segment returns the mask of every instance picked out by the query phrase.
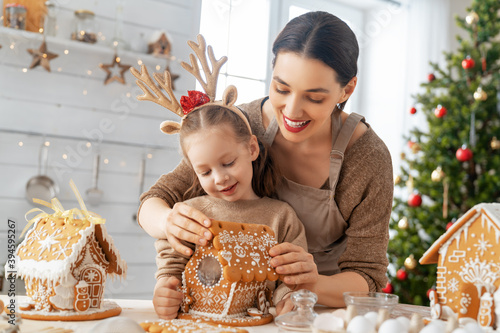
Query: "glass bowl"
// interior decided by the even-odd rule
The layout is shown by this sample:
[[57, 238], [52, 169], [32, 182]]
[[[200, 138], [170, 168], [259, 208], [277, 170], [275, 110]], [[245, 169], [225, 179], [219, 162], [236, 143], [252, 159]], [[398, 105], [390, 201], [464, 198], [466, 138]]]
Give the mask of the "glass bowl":
[[344, 292], [344, 299], [346, 307], [350, 305], [354, 305], [356, 309], [358, 315], [363, 315], [369, 312], [377, 312], [381, 309], [387, 309], [389, 315], [397, 304], [398, 304], [399, 298], [397, 295], [379, 292]]

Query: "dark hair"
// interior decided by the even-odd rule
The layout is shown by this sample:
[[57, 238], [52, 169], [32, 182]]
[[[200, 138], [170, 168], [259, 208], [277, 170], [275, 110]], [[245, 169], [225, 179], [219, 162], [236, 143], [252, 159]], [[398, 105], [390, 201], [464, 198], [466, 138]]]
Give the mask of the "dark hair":
[[[273, 63], [273, 67], [277, 57], [280, 52], [292, 52], [312, 59], [316, 59], [321, 61], [333, 69], [338, 74], [337, 81], [344, 87], [351, 79], [357, 75], [357, 60], [359, 53], [359, 49], [357, 39], [353, 32], [344, 21], [329, 13], [320, 11], [306, 13], [291, 20], [278, 35], [274, 42], [272, 50], [274, 56]], [[343, 109], [347, 101], [340, 104], [340, 109]]]
[[[242, 118], [234, 112], [227, 108], [219, 105], [207, 105], [199, 108], [188, 114], [183, 120], [180, 132], [180, 144], [185, 158], [190, 163], [186, 153], [184, 143], [186, 138], [203, 130], [206, 130], [215, 126], [229, 125], [233, 132], [237, 142], [248, 142], [251, 138], [251, 134]], [[269, 149], [263, 143], [259, 141], [259, 155], [256, 160], [252, 162], [253, 172], [252, 183], [252, 187], [256, 195], [260, 197], [276, 197], [276, 189], [282, 178], [276, 163], [270, 153]], [[193, 183], [189, 189], [184, 193], [184, 200], [189, 198], [206, 194], [201, 185], [192, 167], [192, 173]]]

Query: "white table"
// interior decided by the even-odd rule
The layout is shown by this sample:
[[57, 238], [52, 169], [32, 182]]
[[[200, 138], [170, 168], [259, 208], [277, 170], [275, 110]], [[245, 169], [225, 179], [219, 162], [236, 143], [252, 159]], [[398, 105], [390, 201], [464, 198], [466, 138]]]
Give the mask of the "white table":
[[[21, 332], [24, 333], [51, 333], [43, 330], [50, 327], [55, 328], [60, 328], [69, 329], [76, 333], [89, 333], [98, 322], [97, 320], [93, 321], [63, 322], [65, 321], [40, 321], [23, 319], [21, 325]], [[151, 300], [112, 299], [122, 307], [122, 313], [118, 316], [127, 317], [139, 323], [146, 321], [157, 321], [158, 319]], [[430, 317], [430, 310], [428, 307], [416, 306], [404, 304], [399, 304], [390, 317], [405, 316], [410, 318], [413, 313], [418, 313], [424, 317]], [[250, 333], [278, 333], [279, 328], [273, 323], [261, 326], [245, 327]], [[335, 309], [323, 307], [315, 307], [318, 313], [332, 311]], [[7, 304], [8, 298], [6, 295], [0, 295], [0, 299]], [[17, 301], [21, 303], [25, 296], [19, 296]]]

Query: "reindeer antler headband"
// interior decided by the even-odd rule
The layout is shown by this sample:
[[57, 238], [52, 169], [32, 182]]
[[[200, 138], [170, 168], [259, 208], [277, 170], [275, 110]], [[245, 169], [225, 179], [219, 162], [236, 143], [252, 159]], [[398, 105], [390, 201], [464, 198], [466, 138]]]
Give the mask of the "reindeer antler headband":
[[218, 77], [220, 69], [227, 60], [226, 56], [221, 57], [219, 60], [215, 59], [214, 53], [212, 47], [208, 45], [208, 56], [212, 66], [212, 70], [210, 70], [206, 54], [207, 46], [204, 38], [201, 34], [197, 36], [198, 44], [193, 41], [187, 42], [196, 55], [200, 63], [206, 78], [206, 83], [202, 77], [198, 62], [194, 54], [189, 54], [191, 65], [181, 61], [182, 67], [194, 76], [202, 86], [206, 94], [195, 91], [188, 91], [188, 97], [183, 95], [178, 103], [172, 88], [171, 75], [166, 69], [163, 76], [158, 73], [154, 73], [153, 76], [159, 86], [165, 90], [169, 97], [165, 96], [161, 90], [152, 79], [147, 70], [145, 65], [141, 65], [141, 73], [131, 66], [130, 72], [137, 78], [136, 82], [145, 94], [136, 97], [139, 100], [148, 100], [156, 103], [166, 108], [181, 117], [181, 122], [167, 121], [162, 122], [160, 126], [163, 133], [170, 134], [174, 134], [179, 132], [182, 125], [182, 121], [189, 113], [202, 105], [209, 103], [213, 105], [219, 105], [227, 108], [234, 112], [242, 118], [247, 126], [250, 133], [252, 133], [250, 125], [246, 117], [234, 104], [237, 98], [237, 90], [235, 86], [231, 85], [226, 88], [224, 92], [222, 101], [214, 101], [215, 97]]

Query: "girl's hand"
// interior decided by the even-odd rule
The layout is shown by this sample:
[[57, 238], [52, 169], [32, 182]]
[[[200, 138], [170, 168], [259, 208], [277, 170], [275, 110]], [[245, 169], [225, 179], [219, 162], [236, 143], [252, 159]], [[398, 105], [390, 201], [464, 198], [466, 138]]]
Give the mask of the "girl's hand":
[[318, 271], [312, 255], [299, 246], [286, 242], [277, 245], [270, 249], [269, 253], [272, 258], [270, 263], [275, 269], [276, 273], [283, 275], [282, 281], [292, 290], [307, 289], [314, 292], [315, 287], [319, 277]]
[[181, 240], [196, 244], [206, 245], [208, 240], [212, 238], [212, 233], [207, 229], [211, 224], [210, 219], [198, 210], [183, 203], [176, 203], [173, 208], [168, 210], [166, 216], [163, 220], [164, 225], [163, 228], [165, 231], [167, 239], [172, 247], [179, 252], [188, 255], [192, 255], [192, 250], [181, 243]]
[[293, 310], [294, 309], [294, 305], [290, 297], [290, 293], [287, 295], [280, 301], [276, 304], [276, 316], [287, 313]]
[[175, 277], [171, 276], [167, 277], [160, 278], [157, 282], [155, 286], [153, 299], [153, 303], [155, 311], [160, 319], [175, 319], [177, 316], [181, 302], [183, 298], [183, 293], [176, 288], [180, 285], [180, 281]]

